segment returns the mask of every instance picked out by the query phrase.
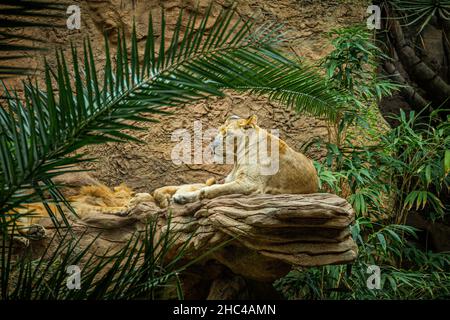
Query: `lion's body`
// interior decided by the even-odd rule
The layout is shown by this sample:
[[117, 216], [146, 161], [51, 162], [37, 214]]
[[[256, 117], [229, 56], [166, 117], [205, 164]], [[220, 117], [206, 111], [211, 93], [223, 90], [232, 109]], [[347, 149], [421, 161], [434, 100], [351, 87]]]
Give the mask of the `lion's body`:
[[[249, 190], [245, 193], [280, 194], [305, 194], [318, 192], [318, 179], [316, 170], [313, 165], [312, 161], [302, 154], [293, 150], [284, 141], [273, 136], [257, 126], [256, 130], [262, 130], [264, 134], [269, 135], [271, 139], [276, 140], [279, 147], [279, 156], [278, 169], [276, 173], [265, 175], [260, 173], [264, 171], [261, 167], [265, 164], [258, 163], [254, 164], [250, 163], [236, 163], [231, 172], [225, 179], [225, 183], [238, 182], [246, 184], [250, 186]], [[270, 163], [265, 165], [269, 167]]]
[[114, 209], [123, 209], [132, 198], [134, 193], [130, 188], [123, 184], [122, 184], [112, 189], [104, 185], [85, 186], [81, 187], [79, 194], [71, 197], [69, 199], [73, 204], [74, 207], [80, 211], [79, 215], [82, 216], [92, 209], [105, 210], [106, 213], [114, 212]]
[[[285, 142], [269, 133], [265, 130], [257, 126], [255, 116], [248, 119], [240, 119], [233, 121], [228, 121], [219, 130], [219, 137], [222, 139], [232, 132], [236, 137], [237, 133], [244, 134], [250, 128], [258, 135], [271, 143], [266, 144], [271, 147], [274, 142], [277, 149], [275, 154], [271, 148], [267, 152], [268, 156], [266, 161], [241, 161], [238, 159], [251, 159], [250, 154], [253, 146], [250, 142], [239, 156], [234, 155], [235, 161], [234, 166], [231, 172], [226, 178], [224, 184], [219, 184], [203, 188], [197, 191], [191, 192], [178, 193], [173, 196], [175, 202], [180, 203], [192, 202], [204, 198], [213, 198], [229, 194], [250, 194], [254, 193], [273, 194], [306, 194], [318, 192], [318, 178], [316, 170], [311, 160], [302, 154], [293, 150]], [[275, 166], [276, 170], [272, 170], [271, 174], [262, 174], [265, 172], [270, 172]]]
[[[81, 187], [77, 193], [67, 198], [70, 202], [72, 207], [79, 217], [83, 218], [88, 215], [101, 214], [121, 214], [126, 213], [128, 209], [128, 205], [133, 198], [133, 191], [123, 184], [115, 188], [111, 189], [104, 185], [100, 184], [85, 186]], [[45, 232], [42, 227], [39, 227], [39, 222], [42, 218], [49, 217], [49, 213], [43, 203], [30, 203], [17, 210], [22, 216], [16, 220], [16, 229], [20, 235], [28, 236], [32, 238], [37, 238], [42, 237]], [[47, 203], [54, 216], [58, 217], [60, 215], [57, 206], [52, 203]], [[61, 205], [60, 207], [65, 213], [70, 214], [65, 206]]]

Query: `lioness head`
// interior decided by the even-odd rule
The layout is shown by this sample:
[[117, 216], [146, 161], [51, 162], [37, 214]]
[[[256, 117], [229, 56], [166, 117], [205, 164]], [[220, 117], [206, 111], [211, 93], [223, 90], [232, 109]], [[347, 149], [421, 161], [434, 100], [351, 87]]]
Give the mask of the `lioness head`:
[[227, 157], [236, 155], [239, 143], [243, 142], [248, 144], [248, 139], [242, 139], [247, 138], [252, 134], [257, 133], [260, 129], [257, 125], [257, 115], [253, 115], [248, 118], [241, 118], [237, 116], [232, 116], [227, 119], [223, 125], [218, 128], [217, 134], [211, 145], [216, 161], [222, 157], [227, 156]]

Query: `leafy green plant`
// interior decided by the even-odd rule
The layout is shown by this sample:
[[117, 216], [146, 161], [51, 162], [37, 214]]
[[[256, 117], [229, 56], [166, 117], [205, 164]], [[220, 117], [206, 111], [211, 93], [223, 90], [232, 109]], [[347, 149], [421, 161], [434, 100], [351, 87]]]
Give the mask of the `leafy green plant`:
[[[435, 253], [417, 248], [415, 243], [419, 230], [405, 224], [409, 211], [416, 210], [431, 220], [445, 217], [448, 212], [448, 204], [443, 202], [449, 187], [449, 119], [440, 122], [439, 114], [449, 110], [437, 110], [425, 119], [413, 112], [408, 115], [402, 111], [396, 119], [399, 124], [396, 128], [382, 132], [372, 129], [369, 119], [366, 105], [380, 99], [376, 91], [367, 91], [364, 87], [374, 79], [371, 60], [375, 61], [380, 52], [371, 45], [365, 45], [370, 38], [362, 36], [355, 29], [342, 31], [334, 42], [336, 49], [324, 60], [330, 82], [354, 95], [346, 100], [357, 101], [344, 111], [336, 124], [337, 139], [333, 141], [315, 141], [326, 150], [325, 160], [315, 162], [322, 190], [333, 192], [346, 198], [353, 206], [357, 219], [351, 230], [352, 236], [358, 245], [359, 251], [358, 257], [348, 273], [348, 266], [330, 266], [296, 269], [273, 284], [288, 299], [419, 299], [448, 298], [450, 294], [450, 252]], [[368, 266], [379, 265], [381, 272], [381, 290], [368, 289]], [[365, 129], [357, 131], [368, 142], [364, 145], [346, 131], [356, 124]], [[383, 96], [395, 87], [386, 85], [387, 91], [380, 90]], [[306, 145], [305, 149], [313, 146], [314, 142]], [[371, 48], [374, 53], [368, 53], [366, 48]]]
[[[188, 262], [183, 259], [190, 241], [186, 241], [182, 248], [177, 248], [174, 255], [174, 244], [180, 235], [170, 229], [170, 218], [167, 230], [156, 239], [157, 225], [154, 221], [149, 221], [146, 228], [143, 232], [137, 233], [117, 251], [100, 254], [94, 251], [96, 238], [83, 248], [79, 245], [85, 236], [74, 237], [69, 231], [61, 235], [55, 234], [44, 251], [42, 257], [34, 258], [29, 250], [21, 255], [14, 254], [14, 239], [9, 239], [3, 234], [3, 242], [0, 248], [0, 300], [77, 300], [94, 299], [98, 300], [183, 298], [183, 292], [180, 274], [190, 265], [200, 260], [211, 251], [206, 252], [199, 257]], [[81, 268], [80, 283], [80, 289], [70, 289], [67, 285], [68, 275], [68, 266], [76, 265]], [[170, 262], [166, 257], [171, 254]]]
[[[45, 50], [45, 43], [33, 35], [33, 31], [39, 28], [59, 28], [66, 27], [65, 23], [66, 19], [66, 10], [69, 3], [64, 1], [58, 1], [58, 3], [42, 0], [18, 0], [14, 1], [6, 0], [0, 0], [0, 79], [8, 78], [31, 73], [27, 66], [17, 66], [11, 65], [11, 61], [28, 57], [24, 52], [40, 51]], [[29, 31], [24, 33], [25, 30]]]
[[334, 49], [321, 61], [321, 66], [325, 69], [329, 85], [337, 89], [342, 93], [336, 97], [343, 102], [339, 108], [337, 118], [331, 125], [333, 131], [330, 135], [330, 140], [334, 140], [336, 145], [340, 146], [346, 138], [347, 132], [350, 127], [356, 125], [365, 128], [368, 126], [367, 121], [367, 115], [370, 106], [378, 101], [384, 96], [388, 96], [400, 87], [386, 77], [380, 76], [377, 72], [377, 67], [380, 61], [388, 58], [372, 40], [372, 35], [364, 27], [356, 26], [352, 27], [332, 30], [329, 34]]
[[[381, 214], [388, 214], [394, 223], [401, 224], [405, 223], [409, 212], [413, 209], [424, 213], [426, 217], [432, 220], [443, 218], [448, 211], [448, 204], [443, 203], [441, 199], [449, 187], [450, 181], [448, 165], [448, 152], [450, 148], [449, 131], [449, 122], [444, 122], [435, 127], [418, 120], [418, 116], [413, 111], [407, 116], [402, 110], [400, 116], [395, 119], [400, 123], [396, 128], [378, 135], [379, 142], [370, 146], [356, 146], [347, 139], [342, 147], [327, 143], [328, 150], [326, 160], [322, 163], [315, 163], [323, 186], [347, 198], [353, 205], [358, 215], [365, 215], [370, 212], [375, 218], [379, 218]], [[382, 204], [389, 196], [391, 204], [387, 206]], [[348, 189], [343, 192], [343, 184]]]
[[[423, 252], [406, 240], [406, 236], [417, 237], [417, 230], [409, 226], [392, 224], [384, 225], [372, 222], [365, 218], [359, 218], [352, 227], [352, 234], [359, 247], [359, 256], [351, 268], [351, 273], [346, 266], [327, 266], [315, 268], [296, 269], [292, 271], [285, 277], [275, 282], [274, 286], [288, 299], [427, 299], [448, 298], [450, 294], [450, 253], [441, 253]], [[370, 289], [367, 285], [367, 279], [372, 274], [368, 268], [373, 265], [380, 266], [380, 289]]]
[[367, 101], [375, 97], [379, 99], [384, 95], [389, 94], [393, 88], [393, 84], [385, 79], [379, 77], [375, 71], [378, 65], [379, 60], [387, 58], [376, 44], [371, 39], [372, 36], [365, 27], [356, 26], [333, 30], [328, 34], [331, 39], [331, 43], [334, 48], [332, 52], [326, 56], [322, 63], [326, 71], [328, 78], [333, 85], [356, 94], [361, 98]]
[[[441, 193], [449, 190], [450, 182], [448, 160], [448, 150], [450, 150], [450, 121], [445, 121], [440, 123], [437, 116], [439, 112], [444, 112], [448, 110], [438, 110], [433, 113], [436, 119], [430, 118], [428, 123], [414, 112], [410, 112], [408, 117], [402, 110], [397, 120], [399, 125], [382, 138], [382, 145], [389, 155], [384, 161], [384, 165], [391, 168], [391, 185], [395, 186], [396, 205], [395, 209], [398, 213], [396, 221], [403, 224], [406, 220], [408, 211], [414, 208], [418, 211], [425, 211], [430, 219], [434, 220], [443, 217], [450, 209], [440, 199]], [[431, 124], [431, 120], [436, 120], [438, 125]]]
[[[440, 193], [449, 187], [448, 167], [445, 158], [449, 148], [449, 123], [440, 121], [439, 113], [443, 113], [447, 110], [436, 110], [427, 120], [412, 112], [407, 116], [402, 110], [396, 119], [399, 124], [396, 128], [381, 133], [374, 129], [368, 118], [368, 108], [360, 106], [376, 102], [381, 97], [390, 93], [396, 87], [387, 81], [378, 79], [374, 71], [376, 61], [385, 56], [371, 41], [367, 32], [356, 27], [333, 32], [337, 36], [332, 42], [335, 48], [324, 60], [330, 82], [346, 90], [355, 104], [343, 111], [335, 124], [336, 130], [335, 141], [321, 142], [328, 152], [324, 162], [316, 164], [323, 186], [347, 198], [354, 207], [358, 215], [370, 214], [378, 218], [384, 214], [391, 215], [393, 223], [404, 224], [409, 211], [413, 208], [417, 210], [427, 208], [427, 216], [432, 219], [442, 218], [447, 209], [440, 199]], [[348, 132], [356, 125], [363, 129], [355, 132]], [[393, 199], [389, 205], [383, 205], [388, 198]], [[364, 138], [367, 143], [361, 147]]]
[[[412, 240], [416, 239], [418, 230], [404, 224], [411, 209], [428, 209], [420, 211], [427, 218], [433, 220], [444, 217], [448, 212], [448, 205], [440, 200], [441, 191], [445, 193], [449, 186], [448, 151], [450, 147], [449, 140], [449, 122], [442, 122], [436, 127], [418, 120], [418, 116], [413, 111], [407, 116], [402, 110], [397, 119], [399, 126], [378, 136], [379, 143], [368, 146], [354, 146], [348, 138], [340, 148], [334, 144], [327, 144], [327, 157], [323, 163], [316, 162], [321, 188], [329, 190], [346, 197], [353, 206], [358, 218], [352, 229], [352, 235], [359, 247], [358, 259], [353, 266], [351, 276], [347, 275], [345, 266], [330, 266], [292, 271], [288, 276], [276, 282], [274, 286], [288, 298], [311, 299], [419, 299], [448, 298], [450, 294], [450, 253], [435, 253], [418, 249]], [[366, 282], [369, 275], [367, 270], [370, 265], [380, 266], [382, 274], [381, 279], [381, 290], [367, 289]]]
[[[352, 235], [359, 247], [358, 259], [353, 266], [351, 276], [347, 276], [345, 266], [331, 266], [292, 271], [288, 276], [275, 283], [276, 287], [288, 297], [306, 299], [419, 299], [448, 298], [450, 294], [450, 253], [434, 253], [428, 250], [423, 251], [416, 247], [413, 240], [417, 238], [417, 230], [405, 224], [409, 212], [414, 209], [433, 221], [444, 218], [448, 213], [448, 204], [442, 201], [449, 186], [448, 152], [450, 148], [449, 139], [449, 122], [442, 122], [435, 127], [418, 120], [419, 116], [412, 112], [408, 116], [402, 111], [396, 119], [399, 124], [396, 128], [378, 135], [379, 142], [370, 146], [354, 146], [348, 138], [341, 147], [328, 143], [327, 156], [323, 163], [315, 162], [322, 187], [346, 197], [353, 206], [358, 219], [352, 227]], [[371, 290], [367, 288], [366, 283], [368, 277], [367, 268], [372, 265], [380, 266], [382, 274], [381, 281], [381, 290]]]

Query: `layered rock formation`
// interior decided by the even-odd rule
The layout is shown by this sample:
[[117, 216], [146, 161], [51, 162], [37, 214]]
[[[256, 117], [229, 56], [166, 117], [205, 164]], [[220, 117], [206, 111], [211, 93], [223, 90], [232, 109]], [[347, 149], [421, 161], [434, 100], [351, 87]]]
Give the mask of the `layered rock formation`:
[[[96, 244], [91, 248], [98, 253], [121, 247], [138, 231], [142, 231], [149, 218], [157, 222], [156, 240], [168, 230], [176, 235], [174, 243], [166, 259], [171, 260], [183, 246], [186, 252], [183, 258], [184, 264], [208, 253], [205, 257], [191, 266], [184, 274], [184, 287], [186, 298], [212, 298], [216, 299], [259, 298], [272, 294], [272, 282], [288, 273], [292, 266], [303, 267], [350, 263], [357, 257], [357, 247], [351, 237], [349, 227], [354, 218], [352, 207], [346, 200], [330, 194], [292, 195], [230, 195], [186, 205], [174, 205], [167, 209], [160, 209], [151, 201], [137, 202], [127, 216], [123, 217], [111, 215], [91, 215], [80, 219], [72, 218], [73, 229], [76, 234], [86, 233], [79, 245], [85, 247], [94, 239]], [[50, 221], [46, 221], [49, 237], [53, 233]], [[95, 239], [100, 232], [101, 236]]]

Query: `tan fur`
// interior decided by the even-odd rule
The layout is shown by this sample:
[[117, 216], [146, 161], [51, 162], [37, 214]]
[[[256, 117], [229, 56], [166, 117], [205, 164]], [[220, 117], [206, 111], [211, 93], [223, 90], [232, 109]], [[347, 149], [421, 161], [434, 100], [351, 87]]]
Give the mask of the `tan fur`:
[[[318, 178], [316, 170], [311, 160], [302, 154], [293, 150], [284, 142], [258, 126], [256, 116], [252, 116], [247, 119], [230, 119], [226, 121], [224, 125], [219, 128], [217, 140], [222, 141], [227, 137], [232, 137], [241, 134], [245, 134], [246, 130], [253, 129], [259, 134], [262, 134], [272, 138], [278, 145], [279, 154], [278, 171], [271, 175], [261, 175], [262, 164], [249, 162], [245, 163], [239, 163], [235, 154], [234, 156], [235, 162], [232, 171], [226, 178], [224, 183], [201, 188], [200, 190], [192, 192], [179, 192], [173, 195], [174, 201], [178, 203], [184, 203], [196, 201], [205, 198], [213, 198], [229, 194], [250, 194], [254, 193], [273, 194], [303, 194], [314, 193], [318, 191]], [[248, 155], [248, 149], [245, 154]]]
[[153, 197], [157, 205], [161, 208], [165, 208], [169, 206], [171, 198], [176, 195], [185, 193], [190, 192], [195, 192], [205, 187], [210, 186], [216, 183], [215, 178], [209, 178], [205, 183], [189, 184], [177, 186], [167, 186], [156, 189], [153, 193]]
[[[68, 194], [73, 194], [67, 198], [70, 202], [77, 215], [82, 218], [88, 215], [103, 214], [108, 214], [123, 215], [127, 213], [131, 205], [135, 203], [137, 198], [140, 201], [154, 201], [150, 194], [135, 194], [130, 188], [123, 184], [112, 189], [102, 184], [94, 184], [96, 185], [83, 186], [76, 192], [72, 191]], [[26, 215], [16, 220], [17, 230], [19, 234], [33, 238], [37, 232], [41, 238], [45, 229], [37, 224], [40, 219], [49, 216], [45, 206], [41, 203], [32, 203], [24, 205], [18, 212]], [[59, 212], [55, 204], [49, 204], [50, 209], [55, 216], [60, 216]], [[63, 204], [62, 208], [65, 213], [70, 214]]]
[[105, 185], [85, 186], [81, 187], [79, 194], [71, 197], [68, 199], [76, 205], [89, 205], [99, 207], [124, 207], [128, 203], [132, 196], [133, 192], [130, 188], [123, 184], [119, 185], [112, 190]]

